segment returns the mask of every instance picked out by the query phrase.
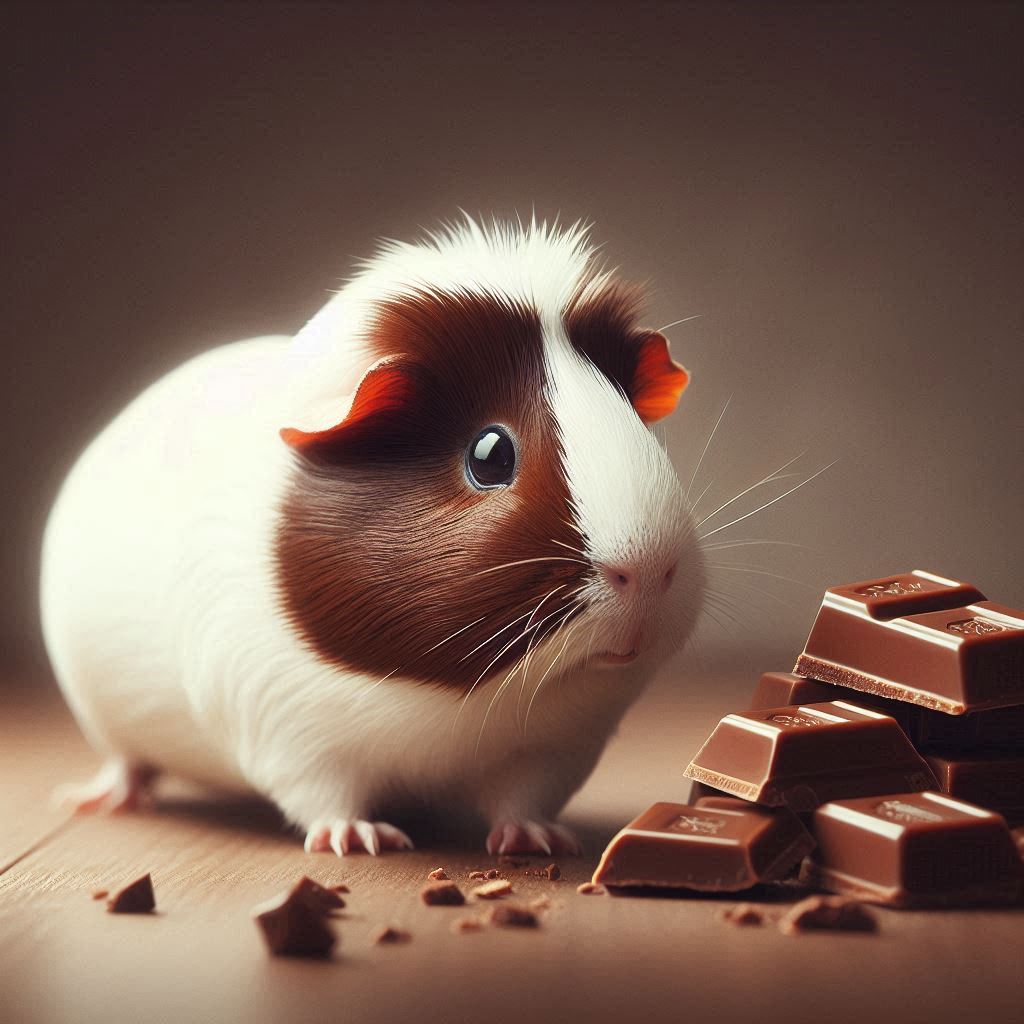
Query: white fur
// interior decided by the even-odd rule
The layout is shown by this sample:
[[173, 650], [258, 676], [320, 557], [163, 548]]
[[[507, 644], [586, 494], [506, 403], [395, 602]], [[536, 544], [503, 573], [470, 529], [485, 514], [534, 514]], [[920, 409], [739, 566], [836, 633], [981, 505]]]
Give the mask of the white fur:
[[[551, 820], [593, 767], [609, 735], [664, 653], [692, 628], [703, 585], [702, 569], [679, 484], [661, 448], [610, 383], [573, 352], [564, 336], [560, 313], [586, 273], [591, 256], [582, 227], [561, 232], [545, 225], [483, 229], [469, 219], [417, 246], [391, 242], [295, 338], [257, 338], [217, 349], [185, 364], [146, 390], [95, 439], [69, 475], [46, 527], [42, 572], [42, 624], [55, 671], [74, 713], [94, 745], [111, 755], [227, 788], [259, 790], [304, 828], [321, 819], [362, 819], [382, 797], [405, 795], [469, 804], [493, 822]], [[631, 561], [652, 576], [680, 558], [680, 573], [666, 598], [648, 588], [626, 608], [595, 579], [588, 590], [593, 609], [547, 640], [515, 674], [483, 679], [467, 699], [393, 676], [382, 680], [325, 666], [287, 624], [274, 578], [272, 542], [292, 455], [277, 434], [282, 425], [311, 429], [338, 421], [370, 359], [365, 334], [372, 300], [421, 287], [497, 290], [532, 302], [542, 313], [551, 399], [557, 416], [573, 500], [595, 561]], [[613, 649], [642, 624], [653, 648], [635, 664], [611, 672], [583, 664], [589, 649]]]

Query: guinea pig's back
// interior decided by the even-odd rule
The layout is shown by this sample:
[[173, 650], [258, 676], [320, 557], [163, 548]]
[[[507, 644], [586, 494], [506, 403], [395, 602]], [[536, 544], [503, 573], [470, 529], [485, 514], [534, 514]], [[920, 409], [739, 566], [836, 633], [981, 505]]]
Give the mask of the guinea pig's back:
[[226, 713], [208, 689], [219, 660], [237, 659], [246, 626], [273, 600], [269, 553], [274, 498], [288, 452], [277, 440], [280, 363], [288, 338], [259, 338], [224, 346], [190, 360], [149, 387], [100, 433], [77, 461], [59, 493], [44, 533], [41, 581], [41, 610], [45, 641], [57, 679], [86, 734], [96, 747], [216, 784], [237, 785], [241, 780], [230, 752], [230, 727], [216, 718]]

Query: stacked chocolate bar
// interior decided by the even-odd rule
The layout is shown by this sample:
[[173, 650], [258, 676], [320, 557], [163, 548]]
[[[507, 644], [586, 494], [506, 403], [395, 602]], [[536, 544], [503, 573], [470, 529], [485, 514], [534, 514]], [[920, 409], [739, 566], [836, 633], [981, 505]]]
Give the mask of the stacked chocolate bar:
[[999, 903], [1015, 899], [1024, 884], [1024, 867], [1007, 824], [1024, 823], [1024, 614], [989, 601], [973, 586], [919, 571], [828, 589], [794, 672], [764, 674], [754, 694], [751, 709], [726, 715], [685, 770], [696, 786], [689, 805], [657, 804], [621, 831], [607, 848], [593, 879], [613, 888], [644, 887], [734, 891], [799, 870], [801, 879], [818, 887], [893, 906]]

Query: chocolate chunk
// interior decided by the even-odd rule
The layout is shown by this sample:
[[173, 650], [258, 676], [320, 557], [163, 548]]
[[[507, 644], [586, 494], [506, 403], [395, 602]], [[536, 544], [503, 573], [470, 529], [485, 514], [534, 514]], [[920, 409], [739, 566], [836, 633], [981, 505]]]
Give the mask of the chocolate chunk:
[[578, 894], [589, 895], [604, 895], [607, 891], [603, 885], [595, 882], [585, 882], [578, 885], [576, 890]]
[[877, 920], [860, 902], [842, 897], [811, 896], [795, 905], [780, 921], [780, 930], [787, 934], [797, 934], [808, 931], [819, 930], [877, 932]]
[[769, 672], [761, 676], [750, 704], [750, 709], [766, 709], [797, 704], [821, 703], [847, 697], [840, 688], [821, 683], [793, 673]]
[[326, 888], [307, 876], [303, 876], [293, 887], [292, 892], [296, 898], [307, 900], [325, 914], [346, 907], [344, 900], [337, 890]]
[[485, 872], [481, 870], [474, 870], [469, 873], [468, 878], [471, 880], [485, 880], [486, 876]]
[[537, 927], [539, 923], [537, 916], [532, 910], [526, 907], [512, 903], [502, 903], [489, 909], [486, 918], [489, 924], [500, 927]]
[[727, 797], [706, 797], [693, 806], [658, 802], [620, 831], [607, 847], [592, 880], [610, 888], [637, 887], [724, 892], [742, 891], [756, 884], [784, 877], [813, 848], [813, 839], [795, 815], [784, 809], [775, 810]]
[[496, 899], [508, 894], [512, 891], [512, 885], [506, 880], [497, 879], [486, 883], [473, 889], [473, 895], [480, 899]]
[[449, 877], [443, 867], [438, 867], [428, 873], [428, 878], [436, 881], [449, 880]]
[[933, 791], [860, 798], [829, 803], [814, 812], [813, 827], [818, 846], [804, 862], [801, 881], [871, 902], [900, 907], [1005, 903], [1015, 899], [1024, 881], [1024, 870], [1003, 817]]
[[808, 811], [829, 800], [858, 795], [935, 788], [934, 776], [893, 718], [840, 700], [822, 704], [798, 705], [730, 714], [724, 717], [685, 771], [686, 776], [747, 800], [772, 806], [785, 805], [796, 811]]
[[152, 912], [155, 908], [155, 898], [150, 874], [147, 873], [115, 893], [109, 899], [107, 903], [107, 911], [111, 913], [131, 913], [138, 914]]
[[934, 749], [949, 752], [1001, 751], [1024, 755], [1024, 706], [985, 711], [971, 712], [955, 716], [920, 709], [911, 736], [918, 749], [929, 750]]
[[371, 942], [376, 945], [389, 944], [399, 944], [409, 942], [412, 938], [411, 933], [403, 929], [387, 925], [381, 925], [371, 933]]
[[828, 589], [795, 671], [813, 679], [911, 703], [953, 715], [976, 710], [1024, 705], [1024, 613], [984, 599], [974, 587], [915, 570], [909, 574]]
[[423, 902], [431, 906], [453, 906], [465, 904], [465, 896], [453, 881], [437, 881], [424, 886], [421, 890], [420, 895]]
[[936, 776], [941, 790], [954, 797], [1002, 814], [1011, 825], [1024, 821], [1024, 756], [1008, 756], [998, 752], [948, 755], [936, 753], [926, 755], [926, 760]]
[[561, 878], [561, 872], [559, 867], [556, 863], [551, 863], [546, 867], [545, 872], [546, 875], [549, 880], [557, 880]]
[[485, 870], [484, 875], [485, 879], [490, 880], [496, 879], [499, 877], [499, 873], [497, 869], [491, 869]]
[[105, 898], [109, 895], [109, 891], [106, 889], [95, 889], [91, 894], [91, 898], [94, 900], [100, 900]]
[[322, 902], [304, 888], [300, 882], [287, 892], [279, 895], [253, 909], [252, 914], [264, 937], [267, 946], [272, 955], [319, 958], [329, 957], [337, 939], [331, 927]]
[[763, 911], [749, 903], [743, 903], [727, 909], [720, 914], [721, 919], [738, 926], [758, 926], [763, 924], [765, 919]]

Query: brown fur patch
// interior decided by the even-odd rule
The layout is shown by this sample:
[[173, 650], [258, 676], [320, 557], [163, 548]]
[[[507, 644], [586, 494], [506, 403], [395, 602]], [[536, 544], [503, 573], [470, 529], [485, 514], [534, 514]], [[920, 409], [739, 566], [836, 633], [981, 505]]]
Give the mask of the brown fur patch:
[[658, 332], [638, 328], [637, 323], [643, 300], [643, 290], [636, 285], [613, 280], [596, 291], [583, 286], [569, 305], [564, 318], [569, 339], [576, 350], [590, 359], [601, 372], [618, 386], [645, 422], [652, 422], [672, 412], [689, 379], [686, 371], [670, 359], [666, 339]]
[[[568, 527], [568, 499], [553, 416], [544, 396], [543, 342], [537, 313], [500, 297], [430, 292], [381, 304], [373, 337], [377, 356], [396, 356], [387, 371], [402, 373], [409, 398], [404, 403], [378, 402], [349, 431], [343, 424], [302, 446], [282, 509], [277, 540], [278, 573], [286, 611], [307, 642], [327, 661], [372, 675], [395, 674], [466, 690], [479, 678], [511, 667], [538, 633], [542, 636], [571, 612], [571, 595], [587, 572], [560, 543], [578, 547], [580, 538]], [[465, 450], [481, 429], [496, 422], [510, 428], [518, 443], [517, 474], [510, 486], [479, 492], [465, 479]], [[552, 559], [499, 568], [526, 559]]]

